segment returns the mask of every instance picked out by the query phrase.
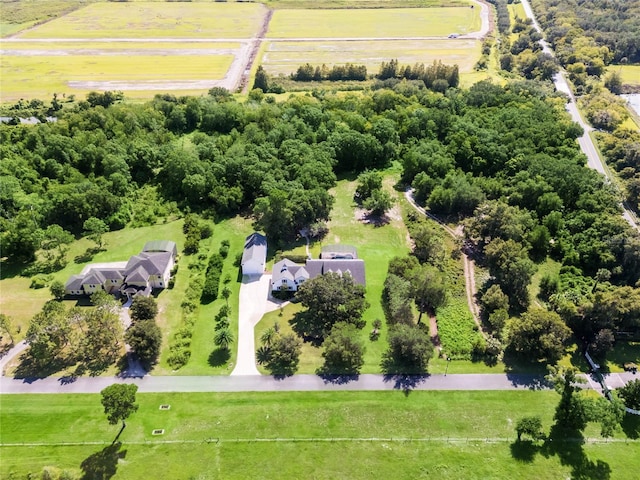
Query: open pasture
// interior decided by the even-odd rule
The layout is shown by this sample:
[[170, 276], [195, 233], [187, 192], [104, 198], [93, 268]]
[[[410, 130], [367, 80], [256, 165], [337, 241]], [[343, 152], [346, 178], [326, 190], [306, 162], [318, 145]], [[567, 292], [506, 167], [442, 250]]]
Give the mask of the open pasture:
[[247, 38], [256, 34], [260, 28], [267, 9], [259, 3], [215, 3], [153, 2], [117, 3], [110, 2], [93, 4], [47, 23], [21, 33], [16, 37], [41, 39], [54, 38], [78, 38], [82, 39], [105, 38]]
[[273, 75], [287, 75], [295, 71], [302, 64], [320, 65], [325, 64], [330, 67], [336, 64], [353, 63], [366, 65], [369, 73], [377, 73], [381, 63], [396, 58], [402, 64], [423, 63], [427, 65], [439, 60], [447, 64], [458, 64], [461, 73], [471, 72], [480, 55], [481, 45], [478, 40], [464, 39], [444, 40], [390, 40], [368, 41], [336, 41], [332, 40], [308, 42], [295, 41], [287, 42], [268, 42], [262, 58], [262, 63], [266, 71]]
[[478, 31], [481, 27], [480, 8], [458, 7], [447, 8], [378, 9], [345, 10], [341, 9], [313, 10], [300, 9], [276, 10], [270, 23], [268, 38], [390, 38], [445, 36], [454, 32], [462, 34]]
[[[397, 392], [309, 392], [218, 394], [138, 394], [139, 411], [130, 417], [117, 445], [109, 446], [120, 426], [109, 426], [102, 412], [99, 395], [2, 395], [0, 446], [0, 477], [5, 478], [25, 478], [30, 471], [37, 475], [45, 465], [84, 474], [84, 478], [96, 478], [131, 479], [147, 479], [153, 471], [158, 477], [179, 479], [250, 478], [395, 478], [500, 479], [583, 478], [636, 479], [640, 463], [638, 440], [626, 441], [637, 434], [637, 425], [627, 422], [625, 433], [618, 432], [614, 443], [564, 443], [535, 446], [512, 443], [515, 438], [514, 425], [524, 415], [540, 415], [547, 432], [559, 397], [555, 392], [437, 392], [415, 391], [407, 395]], [[598, 430], [591, 425], [585, 434], [597, 438]], [[152, 436], [151, 431], [164, 428], [164, 436]], [[158, 410], [161, 404], [171, 404], [170, 410]]]
[[640, 65], [612, 65], [607, 68], [607, 72], [615, 72], [619, 73], [621, 77], [624, 84], [636, 85], [640, 85]]

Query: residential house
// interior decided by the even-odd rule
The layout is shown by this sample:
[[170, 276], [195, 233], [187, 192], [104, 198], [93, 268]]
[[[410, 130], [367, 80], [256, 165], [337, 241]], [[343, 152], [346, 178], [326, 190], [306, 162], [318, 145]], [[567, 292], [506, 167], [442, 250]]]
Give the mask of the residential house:
[[134, 295], [138, 294], [149, 295], [153, 289], [162, 289], [167, 287], [177, 255], [177, 249], [175, 243], [170, 241], [156, 241], [147, 243], [141, 253], [130, 257], [125, 266], [102, 265], [89, 268], [80, 275], [71, 275], [65, 286], [65, 295], [90, 295], [98, 291], [104, 291], [108, 293], [121, 293], [129, 295]]
[[241, 263], [242, 271], [243, 275], [262, 275], [265, 269], [267, 252], [267, 241], [265, 236], [255, 232], [246, 238]]

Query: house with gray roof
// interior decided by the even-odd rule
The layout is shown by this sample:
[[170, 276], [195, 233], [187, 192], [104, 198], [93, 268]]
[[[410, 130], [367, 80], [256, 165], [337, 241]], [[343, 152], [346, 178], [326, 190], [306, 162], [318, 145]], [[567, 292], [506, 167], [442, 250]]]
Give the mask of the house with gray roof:
[[241, 263], [242, 271], [243, 275], [262, 275], [265, 269], [267, 253], [267, 240], [265, 236], [255, 232], [246, 238]]
[[105, 264], [92, 266], [79, 275], [72, 275], [65, 285], [65, 295], [90, 295], [98, 291], [104, 291], [108, 293], [115, 293], [119, 292], [129, 295], [141, 294], [149, 295], [153, 289], [163, 289], [167, 287], [177, 254], [177, 250], [174, 242], [165, 241], [147, 242], [142, 252], [131, 257], [123, 268], [122, 264]]
[[[321, 275], [331, 272], [341, 276], [347, 274], [351, 276], [356, 284], [366, 286], [366, 281], [364, 260], [358, 259], [354, 247], [350, 247], [343, 251], [357, 258], [333, 258], [307, 259], [304, 265], [295, 263], [286, 258], [275, 264], [272, 271], [271, 288], [272, 291], [297, 291], [300, 285], [309, 280]], [[340, 252], [335, 249], [330, 252]]]

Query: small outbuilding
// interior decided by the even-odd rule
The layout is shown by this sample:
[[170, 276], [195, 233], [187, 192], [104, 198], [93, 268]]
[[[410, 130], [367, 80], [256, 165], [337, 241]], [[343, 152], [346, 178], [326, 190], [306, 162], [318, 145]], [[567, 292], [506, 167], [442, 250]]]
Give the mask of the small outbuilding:
[[243, 275], [262, 275], [265, 269], [267, 253], [267, 241], [265, 236], [255, 232], [246, 238], [241, 263], [242, 271]]

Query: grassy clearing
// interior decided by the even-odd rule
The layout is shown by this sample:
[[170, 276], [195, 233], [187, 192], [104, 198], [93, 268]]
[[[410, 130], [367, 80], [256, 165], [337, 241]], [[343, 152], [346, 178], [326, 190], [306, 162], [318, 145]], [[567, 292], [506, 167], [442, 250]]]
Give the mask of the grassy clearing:
[[545, 260], [545, 261], [536, 265], [537, 269], [532, 278], [529, 288], [529, 296], [534, 305], [540, 292], [540, 282], [542, 278], [549, 275], [554, 276], [560, 275], [559, 274], [562, 264], [548, 257]]
[[[79, 471], [80, 464], [112, 467], [116, 478], [148, 478], [151, 471], [161, 471], [164, 478], [304, 478], [312, 471], [314, 478], [430, 478], [435, 475], [446, 478], [564, 478], [590, 466], [583, 461], [604, 461], [614, 479], [632, 479], [640, 466], [639, 443], [591, 444], [571, 449], [578, 454], [563, 461], [551, 450], [525, 461], [516, 459], [509, 439], [515, 438], [514, 425], [518, 418], [527, 415], [540, 415], [547, 430], [551, 424], [553, 412], [560, 396], [553, 392], [516, 391], [502, 392], [415, 392], [406, 395], [396, 392], [347, 392], [203, 394], [138, 394], [140, 410], [129, 419], [121, 438], [120, 460], [116, 462], [104, 453], [119, 428], [107, 425], [97, 395], [2, 395], [0, 451], [4, 460], [0, 467], [0, 476], [7, 478], [12, 472], [22, 477], [50, 465]], [[64, 442], [105, 442], [97, 445], [56, 445]], [[166, 433], [161, 437], [151, 436], [151, 430], [162, 427]], [[282, 442], [249, 442], [258, 439], [290, 439]], [[38, 446], [6, 446], [21, 442], [42, 444]], [[469, 439], [504, 438], [494, 443]], [[587, 436], [597, 436], [596, 427], [588, 427]], [[422, 441], [384, 440], [391, 438], [426, 439]], [[159, 411], [159, 404], [171, 404], [171, 410]], [[629, 434], [637, 433], [637, 425], [630, 425]], [[351, 461], [339, 462], [335, 459], [346, 455]], [[460, 440], [446, 441], [449, 436]], [[379, 440], [347, 440], [375, 438]], [[620, 431], [617, 438], [626, 438]]]
[[59, 54], [74, 55], [89, 51], [92, 55], [102, 55], [106, 52], [127, 55], [136, 54], [139, 50], [153, 54], [163, 54], [188, 55], [192, 52], [199, 54], [218, 54], [230, 49], [236, 50], [242, 45], [238, 42], [195, 42], [187, 40], [181, 41], [154, 42], [141, 40], [133, 42], [121, 41], [111, 41], [107, 42], [95, 41], [58, 41], [54, 42], [44, 41], [11, 41], [3, 44], [3, 55], [17, 54], [32, 55], [40, 55], [55, 52]]
[[624, 84], [636, 85], [640, 85], [640, 65], [612, 65], [607, 68], [607, 72], [618, 72], [620, 75]]
[[[389, 261], [392, 257], [406, 255], [409, 250], [407, 242], [407, 230], [399, 214], [399, 207], [395, 207], [390, 214], [388, 224], [378, 227], [365, 223], [356, 217], [353, 197], [357, 182], [349, 180], [341, 180], [332, 191], [335, 201], [329, 224], [329, 233], [322, 242], [314, 243], [311, 247], [312, 256], [317, 259], [321, 246], [339, 243], [356, 246], [359, 258], [365, 260], [366, 274], [366, 297], [371, 306], [363, 313], [367, 324], [361, 333], [366, 345], [365, 362], [361, 373], [378, 373], [382, 354], [386, 349], [386, 326], [383, 326], [380, 338], [376, 341], [371, 341], [368, 336], [372, 328], [372, 323], [376, 318], [384, 319], [380, 299]], [[283, 331], [288, 332], [290, 328], [288, 321], [301, 306], [292, 305], [283, 309], [283, 317], [279, 317], [278, 311], [266, 315], [256, 327], [255, 334], [258, 341], [262, 332], [278, 319]], [[317, 367], [322, 364], [321, 349], [304, 344], [298, 373], [315, 373]], [[399, 179], [399, 170], [390, 169], [385, 179], [385, 185], [388, 191], [393, 193], [399, 201], [400, 196], [391, 187]], [[295, 252], [301, 251], [299, 246]]]
[[473, 346], [481, 337], [468, 306], [465, 298], [456, 298], [449, 301], [447, 305], [438, 309], [437, 314], [438, 333], [443, 345], [443, 353], [454, 358], [469, 359]]
[[480, 16], [480, 9], [465, 7], [451, 7], [453, 8], [401, 9], [359, 9], [356, 15], [345, 15], [343, 10], [331, 10], [283, 9], [275, 11], [269, 27], [268, 38], [327, 38], [396, 37], [403, 38], [409, 36], [446, 36], [453, 32], [464, 34], [479, 30], [481, 25]]
[[117, 3], [110, 2], [93, 4], [18, 35], [21, 38], [199, 38], [250, 38], [259, 30], [265, 10], [263, 5], [255, 3], [183, 3], [151, 2]]
[[22, 0], [18, 1], [2, 0], [0, 6], [2, 21], [0, 24], [0, 36], [4, 37], [12, 34], [24, 29], [60, 16], [86, 5], [96, 0]]
[[462, 72], [470, 73], [480, 56], [481, 42], [474, 40], [436, 40], [430, 41], [396, 40], [368, 42], [362, 41], [325, 41], [319, 40], [312, 42], [268, 42], [261, 61], [267, 72], [273, 75], [287, 75], [293, 72], [304, 63], [332, 66], [336, 64], [353, 63], [366, 65], [369, 73], [377, 73], [381, 63], [396, 58], [402, 64], [426, 63], [427, 65], [439, 60], [447, 64], [457, 64]]

